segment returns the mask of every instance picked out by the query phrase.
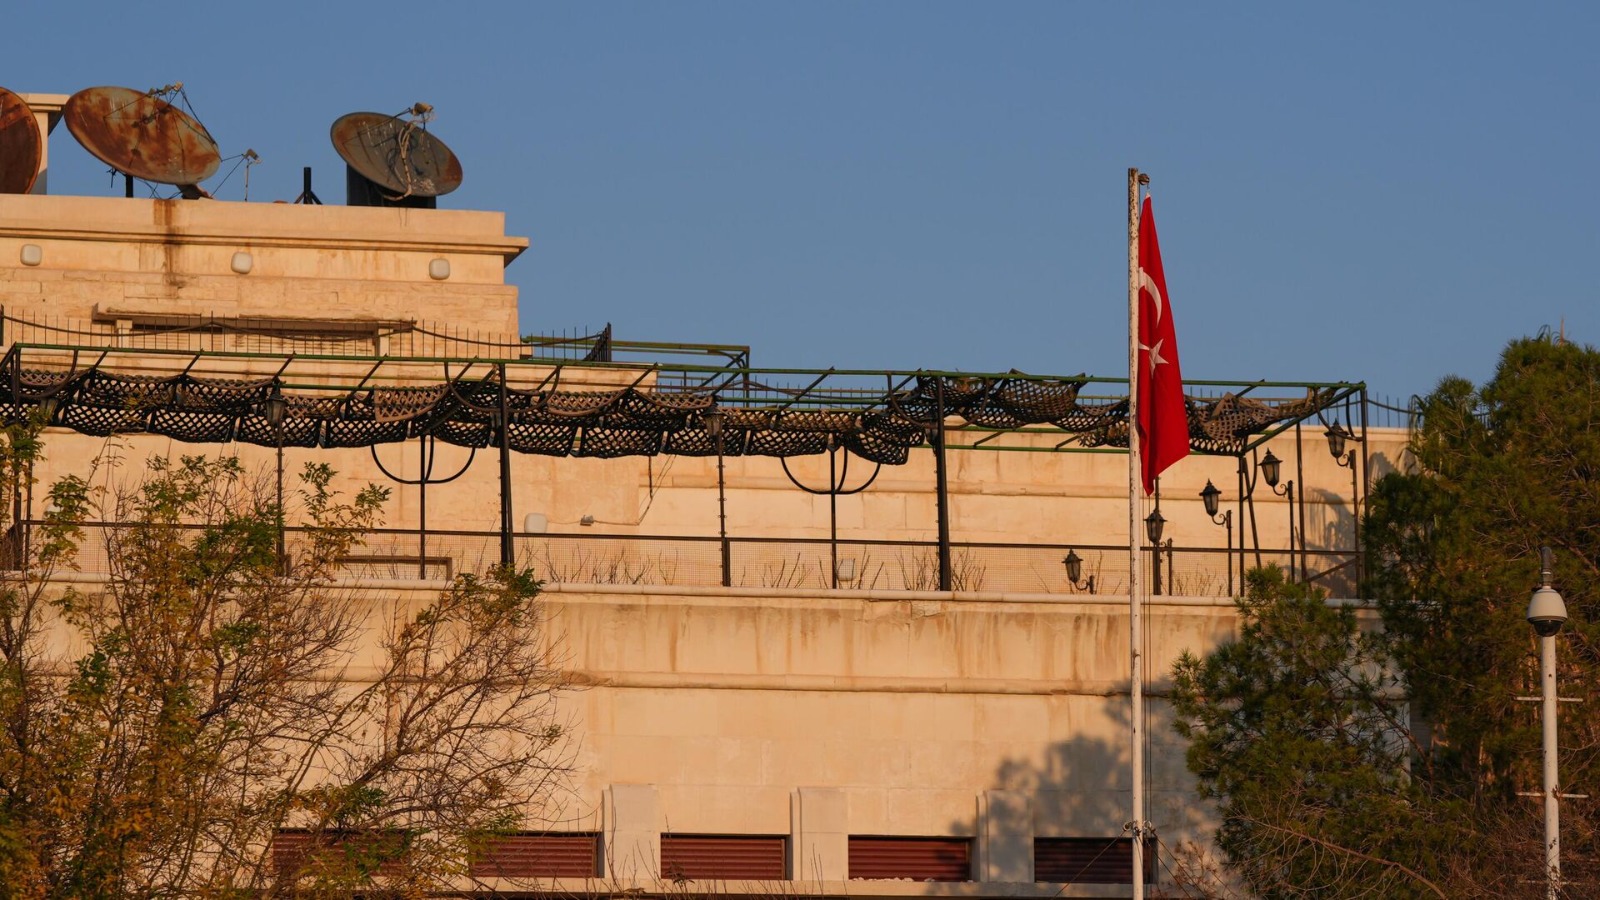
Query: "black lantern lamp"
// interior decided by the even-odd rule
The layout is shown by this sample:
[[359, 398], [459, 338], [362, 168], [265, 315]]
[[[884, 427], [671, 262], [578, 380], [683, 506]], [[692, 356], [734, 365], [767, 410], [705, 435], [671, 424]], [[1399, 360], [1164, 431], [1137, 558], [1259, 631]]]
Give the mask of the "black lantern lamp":
[[1200, 494], [1206, 512], [1214, 524], [1225, 526], [1227, 533], [1228, 571], [1228, 591], [1231, 596], [1234, 590], [1232, 556], [1232, 510], [1223, 511], [1222, 516], [1218, 515], [1221, 492], [1209, 478], [1206, 485]]
[[1145, 520], [1148, 540], [1154, 545], [1159, 545], [1163, 536], [1165, 520], [1159, 509], [1155, 509]]
[[1281, 461], [1268, 449], [1264, 458], [1260, 461], [1259, 465], [1262, 475], [1269, 487], [1274, 489], [1275, 494], [1281, 472]]
[[1325, 432], [1330, 454], [1334, 457], [1339, 466], [1351, 468], [1353, 478], [1355, 473], [1356, 452], [1354, 448], [1346, 449], [1349, 441], [1361, 441], [1336, 421]]
[[1159, 597], [1162, 593], [1162, 553], [1164, 545], [1169, 551], [1173, 543], [1169, 538], [1163, 546], [1162, 538], [1166, 521], [1158, 506], [1145, 520], [1147, 537], [1152, 545], [1153, 567], [1152, 594]]
[[[1293, 480], [1286, 481], [1281, 490], [1278, 485], [1281, 472], [1281, 462], [1269, 448], [1259, 464], [1261, 475], [1275, 495], [1286, 497], [1288, 502], [1289, 528], [1290, 572], [1294, 572], [1294, 556], [1297, 544], [1297, 530], [1295, 512], [1295, 486]], [[1305, 565], [1302, 558], [1301, 565], [1301, 576], [1303, 579]], [[1343, 437], [1341, 430], [1341, 442]]]
[[286, 399], [279, 390], [275, 390], [262, 402], [261, 413], [268, 425], [276, 429], [282, 426], [286, 417], [288, 404]]
[[1354, 448], [1346, 449], [1347, 441], [1362, 441], [1335, 421], [1325, 432], [1330, 453], [1334, 458], [1338, 466], [1348, 468], [1351, 474], [1351, 503], [1356, 553], [1356, 575], [1358, 583], [1361, 576], [1360, 534], [1362, 514], [1361, 505], [1360, 478], [1356, 464], [1357, 453]]
[[1328, 427], [1325, 434], [1330, 454], [1343, 465], [1346, 454], [1345, 448], [1348, 435], [1339, 423], [1336, 422]]
[[701, 417], [703, 427], [708, 437], [715, 441], [721, 440], [726, 417], [726, 413], [718, 406], [713, 406], [705, 411]]
[[1085, 590], [1091, 594], [1095, 594], [1095, 579], [1093, 575], [1089, 576], [1086, 581], [1082, 579], [1082, 558], [1076, 554], [1075, 550], [1069, 548], [1069, 552], [1062, 562], [1066, 570], [1070, 584], [1076, 589]]

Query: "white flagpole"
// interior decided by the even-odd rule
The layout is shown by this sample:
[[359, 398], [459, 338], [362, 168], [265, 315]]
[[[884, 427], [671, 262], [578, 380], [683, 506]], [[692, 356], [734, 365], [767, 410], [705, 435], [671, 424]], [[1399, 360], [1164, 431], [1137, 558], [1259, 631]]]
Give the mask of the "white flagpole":
[[1144, 871], [1144, 756], [1143, 737], [1144, 715], [1141, 606], [1139, 497], [1142, 486], [1139, 437], [1137, 428], [1139, 365], [1139, 250], [1140, 186], [1150, 180], [1135, 167], [1128, 170], [1128, 228], [1129, 256], [1128, 261], [1129, 371], [1128, 438], [1129, 559], [1131, 776], [1131, 797], [1132, 817], [1127, 827], [1132, 836], [1133, 900], [1145, 900]]

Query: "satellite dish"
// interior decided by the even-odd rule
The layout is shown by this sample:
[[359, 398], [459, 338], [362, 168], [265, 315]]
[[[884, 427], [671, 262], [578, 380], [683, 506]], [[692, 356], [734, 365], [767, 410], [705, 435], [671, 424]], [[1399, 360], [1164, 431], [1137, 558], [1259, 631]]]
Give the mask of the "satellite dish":
[[0, 86], [0, 194], [25, 194], [30, 192], [38, 175], [43, 153], [43, 138], [32, 110], [19, 95]]
[[432, 108], [418, 104], [411, 109], [419, 118], [407, 119], [380, 113], [356, 112], [341, 116], [331, 127], [331, 142], [349, 167], [349, 204], [354, 205], [396, 205], [434, 207], [434, 198], [459, 188], [463, 178], [461, 163], [445, 144], [422, 127], [426, 115]]
[[87, 151], [115, 170], [146, 181], [179, 186], [187, 198], [207, 196], [197, 185], [217, 172], [221, 160], [217, 143], [199, 122], [158, 95], [182, 88], [180, 84], [142, 93], [128, 88], [105, 86], [85, 89], [72, 95], [63, 106], [63, 117], [71, 133]]

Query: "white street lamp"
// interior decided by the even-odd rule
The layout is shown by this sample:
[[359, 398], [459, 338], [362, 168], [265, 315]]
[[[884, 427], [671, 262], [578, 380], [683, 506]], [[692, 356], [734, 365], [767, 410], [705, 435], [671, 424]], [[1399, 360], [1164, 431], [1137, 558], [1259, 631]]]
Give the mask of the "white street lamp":
[[1559, 803], [1560, 795], [1557, 754], [1557, 730], [1556, 637], [1567, 619], [1567, 611], [1561, 594], [1552, 587], [1551, 552], [1548, 547], [1541, 547], [1541, 585], [1532, 593], [1526, 617], [1540, 639], [1540, 662], [1542, 694], [1543, 758], [1543, 791], [1545, 819], [1545, 839], [1548, 899], [1555, 900], [1560, 883], [1559, 820]]

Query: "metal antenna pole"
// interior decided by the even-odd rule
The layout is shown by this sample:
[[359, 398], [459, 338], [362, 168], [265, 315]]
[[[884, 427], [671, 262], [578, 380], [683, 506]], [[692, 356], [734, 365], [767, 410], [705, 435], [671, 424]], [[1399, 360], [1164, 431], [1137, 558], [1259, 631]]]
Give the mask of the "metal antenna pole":
[[1130, 168], [1128, 172], [1129, 392], [1128, 420], [1129, 460], [1128, 484], [1129, 520], [1130, 702], [1131, 819], [1126, 827], [1132, 835], [1133, 900], [1144, 900], [1144, 784], [1142, 664], [1142, 634], [1140, 584], [1140, 522], [1137, 499], [1142, 484], [1137, 427], [1138, 370], [1139, 214], [1139, 187], [1149, 179], [1135, 168]]
[[[1560, 868], [1560, 793], [1558, 763], [1558, 731], [1557, 727], [1558, 701], [1556, 663], [1556, 639], [1560, 626], [1541, 628], [1535, 623], [1540, 639], [1540, 661], [1542, 696], [1543, 762], [1543, 799], [1544, 807], [1546, 866], [1548, 883], [1547, 898], [1556, 900], [1561, 881]], [[1541, 547], [1541, 591], [1551, 590], [1552, 576], [1551, 553], [1548, 547]]]
[[1552, 634], [1540, 638], [1540, 651], [1542, 695], [1543, 757], [1543, 791], [1546, 862], [1548, 881], [1547, 898], [1556, 899], [1560, 881], [1560, 832], [1557, 719], [1558, 701], [1556, 679], [1556, 636]]

